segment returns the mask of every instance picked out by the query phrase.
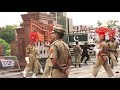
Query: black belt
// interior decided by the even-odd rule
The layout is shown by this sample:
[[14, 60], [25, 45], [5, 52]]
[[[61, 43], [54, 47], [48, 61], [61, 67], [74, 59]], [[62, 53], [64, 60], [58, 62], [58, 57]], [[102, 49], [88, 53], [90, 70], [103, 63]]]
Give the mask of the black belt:
[[59, 68], [53, 67], [50, 68], [53, 69], [57, 69]]

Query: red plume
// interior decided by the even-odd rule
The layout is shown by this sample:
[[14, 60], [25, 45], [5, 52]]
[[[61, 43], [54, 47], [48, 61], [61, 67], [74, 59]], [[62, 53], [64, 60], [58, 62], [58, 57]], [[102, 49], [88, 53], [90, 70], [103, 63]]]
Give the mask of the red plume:
[[105, 36], [105, 35], [108, 31], [110, 29], [103, 27], [101, 27], [97, 29], [96, 30], [95, 32], [100, 36]]
[[36, 42], [38, 38], [38, 36], [37, 32], [30, 32], [30, 38], [29, 36], [30, 40], [31, 41]]
[[109, 30], [108, 33], [109, 37], [114, 37], [116, 32], [115, 30]]

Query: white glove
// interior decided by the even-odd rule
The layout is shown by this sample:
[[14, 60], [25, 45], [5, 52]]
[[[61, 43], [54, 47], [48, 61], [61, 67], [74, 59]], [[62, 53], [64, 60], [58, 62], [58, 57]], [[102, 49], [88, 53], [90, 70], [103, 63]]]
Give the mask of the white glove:
[[98, 54], [100, 50], [99, 49], [95, 49], [96, 53], [97, 54]]
[[30, 63], [29, 58], [30, 57], [25, 57], [25, 59], [28, 65]]

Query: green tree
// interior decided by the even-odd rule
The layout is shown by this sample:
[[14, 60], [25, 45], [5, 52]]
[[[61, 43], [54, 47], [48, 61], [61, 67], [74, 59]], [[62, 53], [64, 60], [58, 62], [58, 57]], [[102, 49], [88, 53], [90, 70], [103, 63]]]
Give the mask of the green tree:
[[0, 32], [0, 38], [4, 39], [6, 42], [10, 44], [11, 42], [15, 40], [15, 32], [17, 25], [6, 25], [5, 27], [1, 27]]
[[10, 50], [10, 46], [6, 41], [1, 38], [0, 39], [0, 43], [4, 45], [6, 48], [6, 50]]
[[116, 24], [120, 22], [116, 20], [108, 20], [108, 22], [106, 23], [108, 26], [108, 28], [113, 28], [114, 27], [118, 28], [120, 26]]
[[98, 21], [97, 24], [99, 26], [103, 25], [102, 24], [102, 22]]

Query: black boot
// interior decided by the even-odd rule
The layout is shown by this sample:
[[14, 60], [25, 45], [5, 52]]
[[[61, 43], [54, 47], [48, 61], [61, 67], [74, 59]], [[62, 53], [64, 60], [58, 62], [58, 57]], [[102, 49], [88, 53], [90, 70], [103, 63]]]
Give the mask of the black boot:
[[79, 67], [81, 67], [81, 64], [79, 64]]
[[87, 65], [88, 65], [86, 61], [85, 63]]
[[76, 63], [75, 65], [75, 69], [77, 67]]

